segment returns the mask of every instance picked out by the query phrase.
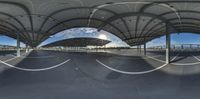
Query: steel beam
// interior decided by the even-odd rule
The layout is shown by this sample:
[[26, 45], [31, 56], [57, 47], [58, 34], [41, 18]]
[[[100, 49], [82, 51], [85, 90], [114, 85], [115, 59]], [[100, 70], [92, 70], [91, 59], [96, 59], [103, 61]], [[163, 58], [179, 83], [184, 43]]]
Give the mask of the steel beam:
[[[53, 34], [49, 34], [52, 33], [50, 31], [55, 28], [55, 27], [63, 24], [64, 23], [76, 20], [88, 20], [88, 18], [74, 18], [72, 19], [71, 19], [63, 21], [62, 22], [55, 25], [50, 28], [45, 32], [47, 34], [45, 34], [37, 41], [41, 42], [47, 38], [50, 36], [48, 35], [53, 35], [60, 32], [60, 31], [64, 31], [62, 30], [58, 31], [59, 32], [54, 32]], [[108, 24], [118, 31], [119, 31], [120, 35], [122, 35], [126, 38], [127, 38], [125, 34], [117, 27], [114, 25], [110, 23], [105, 23]], [[92, 20], [97, 21], [99, 21], [103, 23], [105, 22], [107, 22], [99, 19], [92, 18]], [[122, 38], [117, 34], [113, 33], [114, 35], [120, 38]], [[76, 27], [71, 27], [69, 28], [65, 28], [64, 30], [74, 28]], [[80, 27], [85, 27], [83, 26], [77, 26]]]
[[[124, 13], [117, 16], [115, 16], [111, 17], [106, 20], [107, 23], [110, 23], [122, 17], [135, 16], [141, 16], [152, 17], [154, 19], [158, 19], [162, 21], [163, 23], [167, 23], [170, 25], [172, 23], [168, 23], [167, 18], [166, 20], [164, 17], [161, 17], [151, 13], [141, 13], [135, 12], [131, 12], [129, 13]], [[100, 25], [98, 29], [99, 30], [100, 30], [108, 24], [104, 23]]]

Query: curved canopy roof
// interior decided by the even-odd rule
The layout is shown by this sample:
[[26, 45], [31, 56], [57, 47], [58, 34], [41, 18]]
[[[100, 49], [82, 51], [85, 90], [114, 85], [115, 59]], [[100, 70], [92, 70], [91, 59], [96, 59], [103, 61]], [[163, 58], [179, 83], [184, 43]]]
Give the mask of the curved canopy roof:
[[103, 46], [109, 43], [110, 43], [110, 41], [96, 38], [87, 38], [83, 37], [85, 38], [74, 38], [66, 39], [54, 42], [43, 46], [44, 47], [54, 47], [58, 46], [73, 47], [80, 47], [95, 46]]
[[100, 30], [104, 30], [109, 32], [117, 36], [131, 46], [141, 44], [166, 34], [168, 32], [190, 32], [199, 33], [200, 15], [200, 1], [198, 0], [194, 1], [190, 0], [0, 0], [0, 34], [9, 36], [13, 38], [17, 38], [17, 34], [19, 34], [20, 40], [25, 43], [33, 47], [38, 45], [52, 35], [60, 31], [72, 28], [79, 27], [90, 27], [97, 28], [100, 32]]

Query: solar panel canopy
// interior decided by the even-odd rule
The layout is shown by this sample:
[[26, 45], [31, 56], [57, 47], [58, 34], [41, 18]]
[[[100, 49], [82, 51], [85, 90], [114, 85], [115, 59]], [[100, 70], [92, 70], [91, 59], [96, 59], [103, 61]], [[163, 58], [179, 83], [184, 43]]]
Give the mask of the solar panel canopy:
[[198, 0], [195, 1], [191, 0], [0, 0], [0, 34], [15, 38], [19, 37], [21, 41], [30, 46], [35, 47], [47, 39], [51, 36], [61, 31], [73, 28], [82, 27], [90, 27], [98, 29], [99, 31], [104, 30], [113, 34], [121, 39], [131, 46], [139, 45], [164, 35], [167, 33], [184, 32], [188, 32], [199, 33], [200, 15], [200, 1]]
[[110, 43], [110, 41], [96, 38], [88, 38], [83, 37], [79, 38], [71, 38], [58, 41], [54, 42], [48, 44], [43, 46], [44, 47], [55, 47], [59, 46], [68, 47], [80, 47], [95, 46], [103, 46], [109, 43]]

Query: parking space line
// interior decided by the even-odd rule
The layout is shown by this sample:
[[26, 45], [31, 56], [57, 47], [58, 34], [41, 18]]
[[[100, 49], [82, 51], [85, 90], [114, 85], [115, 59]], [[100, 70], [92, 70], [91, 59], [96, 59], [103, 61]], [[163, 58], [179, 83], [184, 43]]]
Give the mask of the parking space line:
[[[22, 57], [26, 54], [28, 53], [24, 53], [19, 57], [15, 56], [15, 57], [5, 60], [4, 62], [8, 62], [17, 58], [18, 58]], [[2, 61], [1, 59], [0, 61]]]
[[[140, 58], [134, 58], [130, 60], [134, 60], [147, 59], [151, 59], [148, 57], [141, 56]], [[160, 57], [162, 55], [154, 55], [156, 56], [152, 56], [150, 57], [157, 58], [155, 57]]]
[[190, 63], [170, 63], [173, 65], [181, 66], [182, 64], [182, 66], [195, 65], [200, 64], [200, 59], [197, 57], [193, 55], [190, 55], [197, 60], [198, 60], [198, 62]]
[[[156, 57], [146, 56], [154, 60], [165, 63], [165, 61], [155, 58]], [[174, 57], [169, 61], [174, 61], [179, 55], [178, 53], [175, 57]]]
[[200, 61], [200, 59], [197, 57], [193, 55], [192, 55], [196, 60]]
[[170, 60], [173, 61], [180, 55], [178, 54], [173, 58]]
[[165, 63], [165, 61], [158, 59], [150, 56], [146, 56], [152, 59], [160, 62]]
[[169, 64], [164, 64], [154, 69], [145, 71], [137, 72], [129, 72], [116, 69], [111, 67], [107, 65], [106, 65], [97, 59], [96, 58], [96, 62], [97, 62], [108, 69], [119, 73], [133, 75], [138, 75], [150, 73], [158, 70], [168, 65]]
[[45, 56], [35, 57], [31, 57], [21, 56], [19, 57], [29, 58], [33, 58], [37, 59], [42, 58], [47, 58], [56, 57], [52, 55], [48, 55], [50, 56]]
[[169, 63], [173, 65], [177, 65], [182, 66], [180, 65], [184, 66], [191, 65], [195, 65], [200, 64], [200, 62], [197, 62], [193, 63]]
[[7, 66], [13, 68], [17, 69], [18, 70], [26, 71], [33, 72], [45, 71], [59, 67], [66, 63], [70, 61], [72, 59], [67, 59], [67, 60], [63, 62], [53, 66], [48, 67], [48, 68], [34, 69], [29, 69], [25, 68], [17, 67], [13, 65], [12, 65], [0, 60], [0, 63], [2, 63]]

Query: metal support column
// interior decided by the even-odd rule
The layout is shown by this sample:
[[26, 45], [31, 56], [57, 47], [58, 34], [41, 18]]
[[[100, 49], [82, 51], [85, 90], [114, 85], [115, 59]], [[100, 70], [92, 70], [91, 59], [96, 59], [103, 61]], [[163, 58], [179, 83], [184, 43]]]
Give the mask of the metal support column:
[[137, 52], [139, 52], [139, 46], [137, 44]]
[[170, 44], [171, 46], [170, 42], [171, 38], [170, 39], [170, 34], [167, 30], [166, 37], [166, 63], [169, 64], [170, 62]]
[[146, 43], [144, 43], [144, 56], [146, 56]]
[[25, 52], [28, 53], [28, 45], [26, 43]]
[[19, 39], [19, 33], [17, 33], [17, 57], [20, 57], [20, 39], [19, 41], [20, 37]]

